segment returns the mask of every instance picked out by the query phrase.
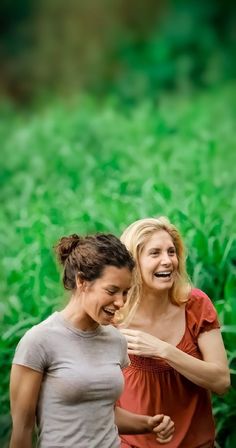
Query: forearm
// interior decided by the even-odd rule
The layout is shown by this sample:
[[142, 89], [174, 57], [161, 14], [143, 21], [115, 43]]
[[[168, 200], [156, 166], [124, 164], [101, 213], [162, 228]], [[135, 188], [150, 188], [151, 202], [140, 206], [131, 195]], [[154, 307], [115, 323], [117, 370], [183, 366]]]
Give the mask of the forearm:
[[150, 428], [148, 424], [148, 416], [135, 414], [128, 411], [119, 407], [115, 407], [115, 422], [118, 428], [119, 433], [122, 434], [141, 434], [145, 433], [150, 432]]
[[172, 345], [154, 336], [139, 330], [125, 329], [122, 332], [126, 337], [128, 344], [128, 353], [131, 355], [160, 358], [166, 361], [181, 374], [197, 385], [210, 390], [218, 394], [222, 394], [226, 392], [230, 385], [230, 377], [225, 350], [221, 334], [219, 329], [213, 329], [209, 331], [202, 332], [198, 337], [197, 342], [199, 350], [202, 355], [202, 360], [188, 354], [184, 352]]
[[20, 429], [22, 428], [14, 429], [13, 427], [9, 448], [23, 448], [21, 447], [28, 448], [32, 448], [32, 434], [33, 430], [29, 428]]
[[163, 357], [168, 363], [171, 366], [184, 376], [195, 384], [202, 387], [210, 390], [216, 393], [221, 394], [225, 392], [227, 388], [228, 378], [228, 372], [226, 368], [216, 363], [203, 361], [188, 354], [171, 345], [172, 344], [167, 344], [163, 354]]

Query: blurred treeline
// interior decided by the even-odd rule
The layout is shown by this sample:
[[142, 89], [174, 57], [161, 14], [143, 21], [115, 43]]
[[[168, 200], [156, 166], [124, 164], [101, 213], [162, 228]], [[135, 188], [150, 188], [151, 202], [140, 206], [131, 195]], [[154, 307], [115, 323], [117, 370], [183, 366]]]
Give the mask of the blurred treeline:
[[[0, 345], [0, 448], [8, 447], [11, 424], [8, 387], [11, 362], [17, 342], [27, 329], [47, 316], [61, 304], [63, 294], [51, 248], [61, 235], [77, 232], [111, 231], [119, 235], [130, 222], [145, 216], [167, 215], [182, 230], [188, 249], [188, 269], [194, 284], [205, 291], [213, 300], [219, 314], [231, 372], [232, 388], [225, 397], [214, 397], [213, 407], [216, 420], [217, 448], [236, 448], [236, 285], [235, 281], [236, 249], [235, 229], [236, 189], [235, 182], [236, 24], [236, 5], [232, 0], [0, 0], [0, 134], [1, 148], [0, 157], [1, 175], [0, 204], [0, 323], [2, 331]], [[9, 107], [9, 102], [15, 103], [18, 107]]]
[[209, 87], [236, 77], [236, 51], [235, 2], [230, 0], [73, 0], [1, 0], [0, 7], [1, 22], [0, 49], [1, 55], [0, 94], [20, 103], [28, 102], [43, 95], [51, 94], [67, 96], [85, 90], [95, 95], [117, 94], [124, 100], [128, 102], [148, 96], [154, 99], [164, 90], [191, 90], [201, 87]]

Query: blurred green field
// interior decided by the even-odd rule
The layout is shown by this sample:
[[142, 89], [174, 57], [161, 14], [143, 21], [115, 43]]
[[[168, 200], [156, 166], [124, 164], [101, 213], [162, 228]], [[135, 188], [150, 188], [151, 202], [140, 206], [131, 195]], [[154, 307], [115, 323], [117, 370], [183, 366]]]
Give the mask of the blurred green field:
[[0, 316], [2, 332], [0, 351], [0, 446], [6, 445], [10, 426], [8, 388], [10, 364], [16, 344], [26, 329], [44, 318], [63, 302], [65, 297], [60, 282], [60, 274], [51, 248], [60, 236], [73, 232], [86, 233], [97, 231], [110, 231], [119, 235], [124, 227], [135, 219], [147, 216], [167, 215], [182, 230], [188, 250], [188, 269], [194, 284], [208, 293], [217, 307], [223, 327], [223, 334], [229, 356], [232, 373], [232, 388], [225, 397], [214, 397], [214, 409], [217, 425], [218, 441], [220, 448], [234, 448], [236, 444], [236, 287], [235, 280], [236, 258], [236, 222], [235, 218], [236, 202], [235, 168], [236, 164], [235, 138], [235, 123], [236, 85], [232, 83], [223, 87], [215, 87], [202, 94], [161, 96], [155, 105], [144, 101], [131, 108], [122, 108], [118, 100], [112, 97], [99, 103], [86, 96], [77, 98], [66, 105], [56, 101], [51, 103], [50, 107], [38, 107], [24, 114], [9, 106], [1, 106], [0, 136], [1, 142], [1, 154], [0, 265]]

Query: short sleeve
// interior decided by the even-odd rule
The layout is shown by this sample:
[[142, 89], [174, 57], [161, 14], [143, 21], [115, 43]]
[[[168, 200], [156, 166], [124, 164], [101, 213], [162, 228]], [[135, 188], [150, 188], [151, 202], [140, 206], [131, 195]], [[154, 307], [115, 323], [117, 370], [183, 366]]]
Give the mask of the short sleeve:
[[121, 367], [122, 369], [126, 367], [130, 364], [130, 360], [128, 354], [128, 350], [126, 338], [121, 334]]
[[15, 364], [25, 366], [30, 368], [39, 372], [43, 372], [47, 365], [47, 361], [46, 346], [44, 342], [42, 333], [37, 331], [37, 327], [33, 327], [32, 329], [28, 330], [19, 342], [16, 348], [15, 354], [12, 363]]
[[215, 307], [208, 296], [202, 291], [195, 288], [191, 290], [191, 294], [186, 306], [188, 325], [189, 328], [194, 337], [197, 338], [201, 333], [215, 329], [219, 329], [220, 325]]

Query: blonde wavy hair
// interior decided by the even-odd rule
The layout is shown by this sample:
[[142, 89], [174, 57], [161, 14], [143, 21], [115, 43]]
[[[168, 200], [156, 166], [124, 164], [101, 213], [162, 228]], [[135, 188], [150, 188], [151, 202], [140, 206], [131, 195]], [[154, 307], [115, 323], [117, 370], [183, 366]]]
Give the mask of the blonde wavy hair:
[[142, 298], [142, 278], [139, 263], [139, 256], [147, 240], [157, 231], [165, 230], [169, 234], [173, 241], [175, 247], [178, 260], [178, 268], [176, 277], [173, 285], [169, 292], [169, 298], [172, 303], [179, 306], [188, 300], [189, 293], [191, 289], [191, 284], [186, 269], [186, 262], [185, 249], [183, 241], [179, 231], [169, 220], [167, 217], [162, 216], [157, 218], [145, 218], [136, 221], [127, 227], [120, 238], [132, 255], [136, 263], [133, 273], [133, 279], [131, 288], [125, 305], [116, 315], [117, 323], [126, 325], [131, 321]]

